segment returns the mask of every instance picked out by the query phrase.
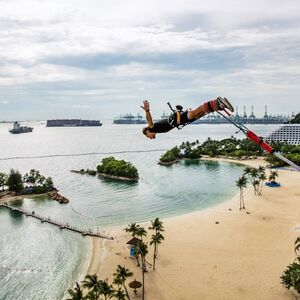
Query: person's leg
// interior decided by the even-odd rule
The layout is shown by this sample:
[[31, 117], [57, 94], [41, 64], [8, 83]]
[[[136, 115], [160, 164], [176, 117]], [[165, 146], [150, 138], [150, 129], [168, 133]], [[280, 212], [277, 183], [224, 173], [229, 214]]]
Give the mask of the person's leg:
[[190, 111], [188, 111], [188, 118], [189, 120], [198, 119], [209, 113], [214, 112], [220, 110], [224, 110], [224, 108], [226, 108], [233, 112], [234, 110], [232, 106], [226, 98], [224, 98], [218, 97], [217, 99], [209, 101], [206, 102], [195, 109]]

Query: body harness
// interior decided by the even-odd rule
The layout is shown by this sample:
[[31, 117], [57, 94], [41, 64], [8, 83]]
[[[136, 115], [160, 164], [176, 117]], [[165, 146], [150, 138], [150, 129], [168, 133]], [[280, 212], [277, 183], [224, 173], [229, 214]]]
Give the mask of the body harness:
[[181, 124], [181, 115], [183, 112], [183, 107], [180, 105], [176, 105], [176, 109], [173, 109], [173, 108], [169, 102], [167, 102], [168, 105], [173, 113], [169, 116], [169, 124], [174, 127], [175, 127], [179, 130], [180, 130], [185, 126], [189, 123]]

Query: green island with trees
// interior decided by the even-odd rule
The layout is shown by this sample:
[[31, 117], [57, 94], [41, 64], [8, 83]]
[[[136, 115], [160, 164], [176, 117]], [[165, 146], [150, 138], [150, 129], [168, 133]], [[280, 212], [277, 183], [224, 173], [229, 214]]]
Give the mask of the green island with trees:
[[[237, 139], [232, 137], [218, 141], [209, 138], [201, 144], [197, 141], [193, 142], [183, 142], [179, 147], [177, 146], [173, 147], [161, 156], [158, 163], [162, 165], [170, 165], [182, 159], [199, 159], [204, 156], [215, 157], [222, 157], [240, 160], [244, 159], [255, 158], [262, 155], [270, 165], [278, 167], [285, 166], [286, 164], [271, 154], [265, 154], [260, 146], [247, 139]], [[298, 165], [300, 165], [300, 145], [291, 145], [284, 143], [272, 142], [271, 145], [275, 151], [281, 152], [286, 157]]]
[[18, 170], [11, 169], [9, 174], [4, 173], [0, 171], [0, 199], [9, 200], [13, 197], [23, 196], [32, 195], [30, 196], [45, 194], [47, 193], [52, 199], [57, 201], [60, 203], [67, 203], [70, 201], [59, 194], [54, 186], [52, 178], [43, 176], [38, 170], [32, 169], [27, 173], [23, 176]]
[[97, 176], [96, 175], [105, 177], [111, 179], [121, 180], [128, 181], [138, 181], [139, 177], [138, 171], [137, 168], [130, 163], [123, 160], [116, 160], [113, 156], [102, 159], [101, 164], [97, 166], [97, 170], [84, 169], [78, 170], [80, 171], [74, 170], [70, 171], [79, 174], [85, 174], [93, 176]]

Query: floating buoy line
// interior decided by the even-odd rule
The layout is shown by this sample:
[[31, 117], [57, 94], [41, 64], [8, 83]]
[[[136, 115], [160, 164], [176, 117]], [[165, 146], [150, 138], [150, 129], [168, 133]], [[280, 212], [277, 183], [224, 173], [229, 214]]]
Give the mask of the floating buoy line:
[[60, 157], [74, 157], [79, 156], [100, 155], [111, 155], [115, 154], [134, 153], [140, 153], [159, 152], [163, 152], [169, 150], [167, 149], [151, 149], [149, 150], [127, 150], [121, 151], [101, 152], [90, 152], [82, 153], [62, 154], [49, 154], [45, 155], [29, 156], [20, 156], [4, 157], [0, 157], [0, 161], [14, 160], [33, 159], [53, 158]]

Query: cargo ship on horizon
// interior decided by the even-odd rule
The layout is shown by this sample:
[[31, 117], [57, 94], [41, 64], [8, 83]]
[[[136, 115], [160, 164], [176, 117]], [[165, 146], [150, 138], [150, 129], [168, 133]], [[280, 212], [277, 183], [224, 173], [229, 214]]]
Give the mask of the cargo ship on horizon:
[[116, 124], [147, 124], [147, 121], [139, 114], [138, 114], [135, 116], [129, 113], [129, 114], [122, 115], [119, 117], [115, 119], [114, 119], [113, 123]]
[[16, 121], [15, 123], [14, 121], [13, 128], [10, 130], [9, 131], [10, 133], [15, 134], [26, 133], [34, 131], [32, 127], [24, 126], [20, 126], [20, 124]]
[[98, 120], [91, 120], [73, 119], [57, 119], [53, 120], [47, 120], [46, 127], [85, 127], [98, 126], [102, 126], [102, 123]]

